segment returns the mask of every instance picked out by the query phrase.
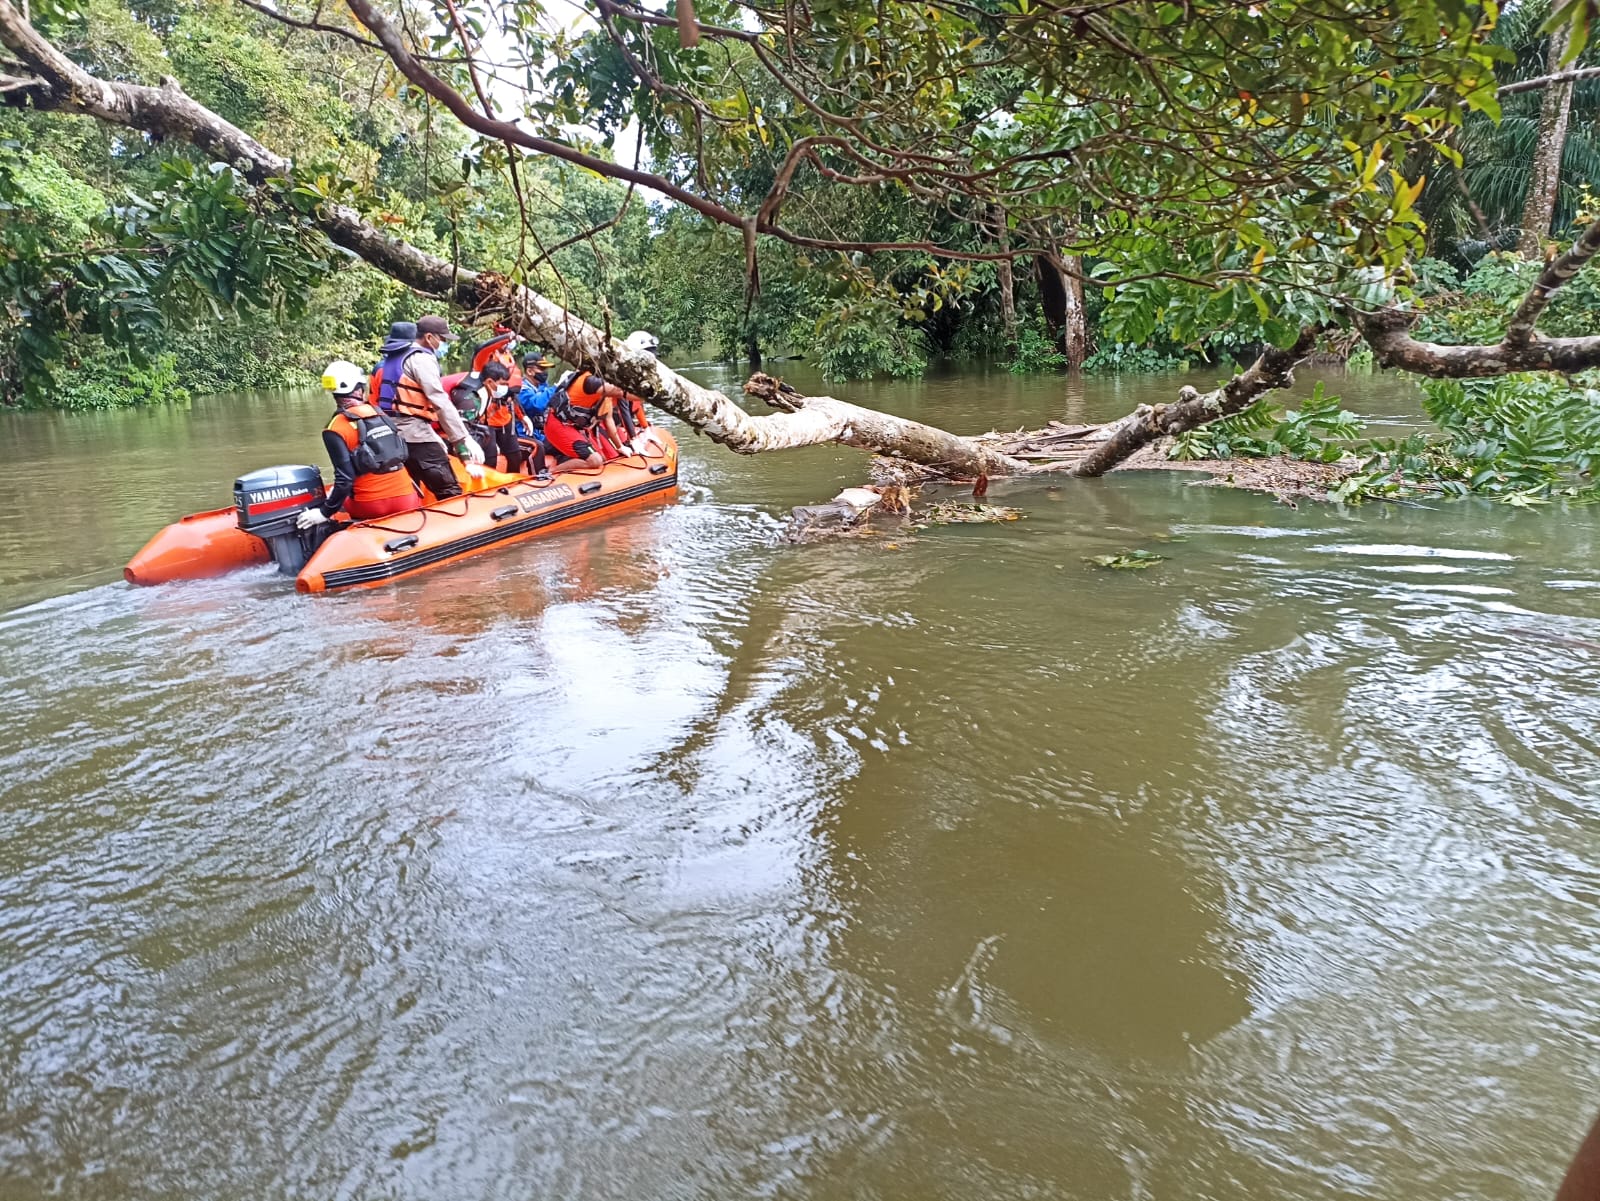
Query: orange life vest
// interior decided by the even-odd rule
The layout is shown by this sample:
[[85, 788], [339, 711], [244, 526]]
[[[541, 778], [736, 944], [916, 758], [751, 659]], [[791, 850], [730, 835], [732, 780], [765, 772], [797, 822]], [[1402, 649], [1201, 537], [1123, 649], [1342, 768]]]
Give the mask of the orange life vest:
[[[619, 389], [594, 376], [602, 384], [598, 391], [591, 393], [584, 391], [584, 384], [594, 373], [580, 372], [569, 383], [565, 391], [566, 407], [576, 419], [575, 425], [593, 424], [598, 423], [611, 412], [615, 398], [622, 394]], [[567, 420], [558, 411], [557, 416]]]
[[436, 425], [438, 415], [434, 405], [416, 382], [405, 377], [405, 366], [413, 355], [433, 353], [420, 346], [400, 343], [378, 363], [370, 375], [367, 396], [381, 411], [395, 415], [418, 418]]
[[498, 398], [492, 396], [487, 400], [483, 420], [488, 426], [496, 428], [510, 425], [513, 419], [513, 409], [512, 394], [508, 388], [506, 394]]
[[394, 412], [402, 416], [413, 417], [435, 424], [438, 420], [438, 413], [434, 404], [420, 386], [413, 380], [402, 376], [395, 388]]
[[[416, 488], [407, 470], [398, 470], [381, 474], [356, 474], [352, 489], [352, 499], [362, 503], [384, 501], [416, 494]], [[360, 419], [377, 416], [379, 410], [365, 403], [351, 406], [335, 414], [326, 428], [336, 433], [353, 454], [360, 442], [360, 436], [351, 418]]]

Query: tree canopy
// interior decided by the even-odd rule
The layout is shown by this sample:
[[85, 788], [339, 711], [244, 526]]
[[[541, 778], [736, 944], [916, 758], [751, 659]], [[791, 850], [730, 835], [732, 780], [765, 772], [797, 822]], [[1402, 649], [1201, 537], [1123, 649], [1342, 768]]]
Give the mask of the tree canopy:
[[[0, 158], [0, 200], [26, 216], [7, 225], [4, 269], [25, 389], [77, 338], [137, 348], [157, 328], [216, 330], [257, 313], [301, 321], [355, 256], [410, 289], [449, 296], [486, 316], [519, 317], [556, 349], [629, 371], [666, 406], [700, 414], [677, 376], [640, 367], [572, 324], [581, 313], [604, 326], [665, 307], [686, 334], [754, 348], [780, 328], [792, 339], [809, 323], [842, 366], [908, 359], [893, 333], [953, 344], [963, 313], [1012, 314], [1019, 263], [1038, 266], [1041, 292], [1087, 284], [1105, 341], [1307, 353], [1322, 330], [1352, 328], [1382, 361], [1436, 376], [1581, 369], [1600, 362], [1600, 337], [1539, 338], [1533, 328], [1550, 297], [1600, 246], [1596, 225], [1545, 267], [1495, 343], [1444, 349], [1410, 336], [1428, 291], [1428, 180], [1448, 179], [1470, 201], [1475, 139], [1501, 119], [1500, 95], [1537, 91], [1505, 80], [1520, 69], [1494, 3], [1323, 4], [1269, 0], [924, 3], [640, 6], [589, 0], [577, 25], [535, 0], [448, 0], [395, 7], [359, 0], [336, 12], [296, 0], [159, 0], [151, 5], [47, 0], [29, 20], [0, 0], [0, 95], [19, 128], [68, 148], [44, 163], [22, 136]], [[1587, 8], [1574, 5], [1540, 26], [1573, 30], [1567, 64], [1585, 52]], [[1258, 389], [1281, 383], [1292, 363], [1271, 359], [1240, 375]], [[372, 295], [351, 338], [367, 337], [390, 312]], [[96, 117], [99, 129], [60, 125], [63, 112]], [[627, 128], [640, 131], [639, 152], [615, 155]], [[746, 427], [720, 408], [715, 430]]]

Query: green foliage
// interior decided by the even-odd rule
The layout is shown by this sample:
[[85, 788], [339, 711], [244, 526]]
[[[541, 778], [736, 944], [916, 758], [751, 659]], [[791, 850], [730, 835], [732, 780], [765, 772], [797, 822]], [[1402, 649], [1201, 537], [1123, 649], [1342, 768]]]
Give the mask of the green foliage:
[[[495, 267], [619, 332], [648, 325], [678, 348], [709, 346], [723, 356], [801, 349], [831, 378], [920, 374], [930, 357], [1005, 354], [993, 263], [950, 264], [926, 246], [991, 256], [1001, 241], [1083, 257], [1098, 284], [1086, 298], [1099, 325], [1090, 371], [1156, 371], [1287, 344], [1306, 323], [1347, 323], [1349, 305], [1416, 302], [1440, 340], [1474, 340], [1499, 328], [1530, 268], [1490, 258], [1463, 283], [1428, 251], [1424, 215], [1440, 213], [1459, 151], [1537, 111], [1538, 96], [1513, 99], [1500, 126], [1496, 75], [1537, 73], [1548, 4], [1482, 8], [1445, 0], [1372, 7], [1218, 0], [1109, 6], [1071, 21], [1034, 6], [884, 0], [869, 7], [826, 0], [792, 23], [720, 0], [701, 0], [702, 44], [685, 48], [673, 27], [614, 13], [602, 25], [555, 20], [543, 0], [465, 0], [411, 24], [434, 69], [468, 96], [472, 88], [446, 15], [476, 37], [519, 47], [495, 70], [524, 76], [520, 127], [606, 157], [615, 134], [637, 122], [654, 171], [727, 211], [770, 215], [810, 244], [755, 240], [759, 289], [748, 279], [745, 238], [681, 204], [661, 211], [592, 173], [467, 136], [367, 49], [336, 35], [287, 28], [230, 0], [83, 0], [35, 5], [35, 20], [76, 59], [106, 77], [152, 83], [168, 71], [221, 115], [296, 160], [295, 179], [254, 190], [189, 148], [54, 120], [37, 113], [0, 112], [0, 265], [0, 400], [51, 397], [53, 365], [88, 338], [139, 364], [155, 345], [171, 350], [186, 383], [203, 390], [296, 380], [336, 353], [363, 361], [390, 318], [416, 312], [411, 298], [355, 269], [310, 226], [315, 205], [347, 202], [413, 244], [466, 264]], [[1015, 372], [1058, 367], [1025, 260], [1017, 265]], [[1580, 275], [1546, 314], [1546, 332], [1593, 332], [1600, 292]], [[339, 24], [349, 17], [287, 0], [281, 12]], [[1574, 145], [1590, 137], [1600, 105], [1574, 121]], [[1504, 174], [1526, 165], [1514, 146], [1493, 163]], [[713, 32], [718, 25], [759, 32], [759, 44]]]
[[818, 334], [816, 362], [824, 377], [831, 380], [865, 379], [880, 375], [896, 378], [917, 378], [926, 371], [927, 355], [922, 334], [914, 328], [887, 326], [871, 321], [836, 320], [825, 323]]
[[827, 282], [786, 247], [767, 247], [762, 254], [760, 293], [747, 304], [742, 248], [730, 233], [678, 208], [667, 213], [657, 234], [644, 243], [643, 290], [649, 298], [639, 322], [648, 325], [669, 345], [692, 354], [704, 347], [723, 359], [747, 358], [753, 348], [766, 355], [791, 347], [808, 349], [825, 301], [821, 287]]
[[187, 399], [191, 392], [181, 384], [175, 353], [165, 352], [151, 356], [141, 364], [107, 348], [96, 339], [83, 339], [67, 349], [66, 369], [57, 372], [57, 386], [47, 395], [31, 394], [25, 407], [86, 411], [131, 407], [153, 403]]
[[1018, 375], [1056, 372], [1067, 366], [1067, 358], [1060, 348], [1059, 342], [1048, 334], [1041, 318], [1018, 323], [1016, 350], [1008, 369]]
[[[1448, 344], [1494, 343], [1502, 337], [1508, 320], [1537, 277], [1543, 265], [1509, 253], [1491, 253], [1476, 264], [1458, 290], [1441, 292], [1425, 302], [1416, 329], [1416, 337]], [[1600, 330], [1600, 274], [1584, 270], [1555, 293], [1539, 322], [1540, 332], [1552, 336], [1579, 336]]]
[[1347, 453], [1343, 444], [1359, 435], [1365, 425], [1359, 417], [1341, 408], [1339, 397], [1325, 395], [1323, 383], [1318, 380], [1310, 397], [1296, 410], [1282, 412], [1265, 396], [1241, 411], [1179, 435], [1168, 453], [1171, 458], [1185, 460], [1201, 459], [1260, 458], [1282, 456], [1306, 461], [1329, 463], [1337, 461]]
[[[1534, 90], [1506, 98], [1498, 121], [1486, 113], [1469, 115], [1456, 141], [1463, 161], [1458, 165], [1442, 162], [1424, 168], [1430, 177], [1418, 206], [1428, 222], [1428, 241], [1435, 251], [1464, 264], [1473, 262], [1486, 252], [1516, 245], [1537, 141], [1544, 90]], [[1582, 207], [1583, 185], [1600, 177], [1600, 87], [1593, 79], [1578, 81], [1571, 95], [1571, 115], [1562, 152], [1561, 178], [1550, 228], [1538, 232], [1547, 235], [1568, 230]], [[1501, 53], [1496, 74], [1504, 85], [1541, 76], [1549, 71], [1546, 21], [1552, 6], [1545, 0], [1527, 0], [1503, 7], [1487, 41]], [[1591, 44], [1578, 53], [1571, 65], [1591, 68], [1600, 62], [1600, 52]]]
[[1394, 498], [1418, 495], [1484, 495], [1515, 504], [1535, 503], [1558, 497], [1596, 499], [1600, 494], [1594, 471], [1600, 463], [1600, 390], [1591, 381], [1577, 385], [1544, 376], [1521, 375], [1481, 381], [1424, 381], [1425, 410], [1444, 432], [1442, 439], [1416, 435], [1404, 440], [1372, 443], [1367, 461], [1335, 491], [1335, 499]]
[[[0, 151], [0, 201], [14, 218], [0, 227], [0, 296], [15, 319], [0, 323], [0, 361], [10, 360], [6, 379], [19, 381], [10, 397], [36, 404], [60, 392], [52, 375], [69, 339], [94, 336], [138, 367], [148, 365], [148, 349], [172, 329], [209, 317], [220, 322], [226, 313], [296, 318], [304, 313], [306, 293], [331, 269], [328, 242], [308, 223], [288, 222], [263, 215], [262, 207], [274, 203], [247, 187], [232, 169], [217, 163], [205, 171], [182, 159], [163, 164], [157, 189], [84, 221], [88, 201], [80, 189], [56, 188], [44, 203], [39, 189], [28, 186], [39, 176], [36, 158]], [[48, 206], [64, 194], [79, 207], [76, 214]]]
[[[981, 291], [969, 295], [956, 308], [959, 314], [949, 327], [942, 341], [944, 356], [955, 362], [987, 361], [996, 360], [1008, 361], [1008, 368], [1016, 373], [1017, 367], [1009, 362], [1007, 337], [998, 297], [998, 290], [986, 287]], [[1051, 371], [1056, 368], [1045, 366], [1033, 370]], [[1019, 322], [1019, 339], [1023, 322]]]
[[1186, 359], [1151, 346], [1110, 341], [1101, 343], [1085, 362], [1084, 370], [1092, 374], [1121, 374], [1156, 373], [1183, 369], [1189, 364]]
[[1113, 555], [1109, 554], [1086, 557], [1085, 561], [1103, 569], [1118, 570], [1146, 570], [1162, 562], [1167, 561], [1168, 557], [1139, 547], [1133, 551]]

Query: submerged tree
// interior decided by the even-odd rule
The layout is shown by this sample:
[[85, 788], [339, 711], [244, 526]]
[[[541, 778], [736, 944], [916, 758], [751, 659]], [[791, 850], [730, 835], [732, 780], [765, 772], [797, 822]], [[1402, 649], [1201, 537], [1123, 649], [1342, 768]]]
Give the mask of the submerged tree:
[[[1188, 337], [1228, 328], [1270, 347], [1218, 391], [1130, 416], [1075, 471], [1098, 474], [1150, 439], [1220, 416], [1283, 384], [1325, 327], [1353, 324], [1381, 361], [1432, 375], [1491, 375], [1520, 370], [1577, 370], [1600, 363], [1600, 336], [1543, 340], [1532, 329], [1550, 294], [1600, 250], [1600, 223], [1547, 267], [1497, 345], [1438, 347], [1410, 337], [1409, 259], [1422, 250], [1421, 182], [1397, 164], [1457, 154], [1451, 140], [1473, 112], [1497, 113], [1491, 9], [1431, 0], [1398, 8], [1218, 0], [1053, 6], [822, 2], [773, 8], [704, 4], [680, 15], [594, 0], [595, 30], [579, 36], [550, 29], [537, 0], [505, 0], [386, 11], [370, 0], [349, 0], [350, 18], [241, 0], [286, 26], [342, 39], [474, 136], [467, 171], [503, 174], [517, 196], [536, 161], [558, 160], [663, 196], [734, 234], [747, 293], [758, 293], [764, 245], [780, 242], [859, 272], [882, 256], [917, 255], [946, 266], [919, 299], [932, 306], [959, 292], [964, 265], [1038, 258], [1082, 283], [1078, 255], [1094, 261], [1093, 285], [1109, 289], [1108, 327], [1140, 342], [1158, 318]], [[571, 361], [596, 367], [740, 452], [838, 440], [964, 473], [1020, 468], [958, 436], [825, 398], [772, 398], [794, 410], [759, 418], [617, 343], [532, 287], [551, 250], [531, 236], [483, 272], [390, 236], [361, 181], [273, 150], [196, 101], [176, 79], [134, 84], [99, 62], [81, 65], [0, 0], [0, 98], [9, 106], [86, 116], [154, 138], [185, 139], [218, 164], [230, 195], [204, 230], [262, 272], [251, 286], [293, 292], [323, 236], [410, 287], [504, 319]], [[830, 225], [824, 197], [898, 197], [915, 217], [903, 229], [870, 238]], [[643, 130], [652, 168], [618, 162], [572, 133], [579, 122], [610, 133], [631, 119]], [[166, 277], [217, 294], [219, 277], [171, 247], [156, 256]], [[98, 295], [131, 301], [142, 285], [76, 280], [70, 306], [86, 312]], [[1004, 236], [989, 236], [996, 211], [1005, 212]], [[526, 205], [511, 220], [530, 231]], [[53, 10], [47, 29], [73, 20]]]

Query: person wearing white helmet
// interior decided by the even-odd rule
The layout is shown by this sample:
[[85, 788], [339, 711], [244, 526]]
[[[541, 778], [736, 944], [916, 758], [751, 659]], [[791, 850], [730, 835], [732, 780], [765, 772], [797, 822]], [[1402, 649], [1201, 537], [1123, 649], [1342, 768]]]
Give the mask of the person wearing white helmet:
[[393, 420], [365, 400], [367, 377], [353, 363], [338, 359], [327, 366], [320, 382], [334, 396], [336, 411], [323, 431], [323, 442], [333, 466], [334, 485], [320, 506], [307, 509], [297, 517], [297, 526], [303, 530], [327, 523], [342, 507], [353, 520], [367, 520], [417, 509], [422, 505], [421, 493], [407, 470], [408, 449]]

